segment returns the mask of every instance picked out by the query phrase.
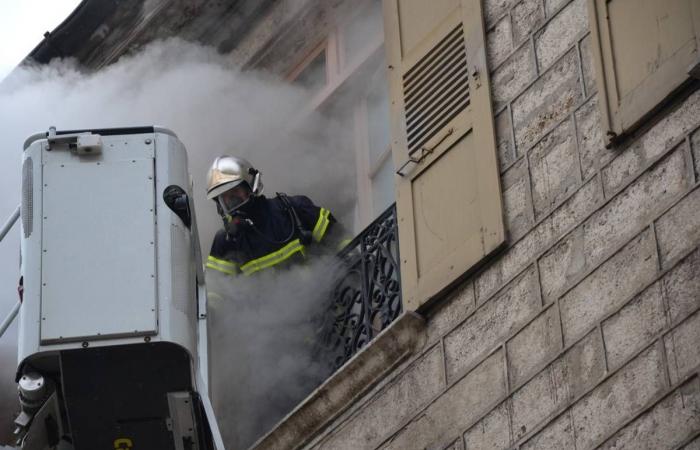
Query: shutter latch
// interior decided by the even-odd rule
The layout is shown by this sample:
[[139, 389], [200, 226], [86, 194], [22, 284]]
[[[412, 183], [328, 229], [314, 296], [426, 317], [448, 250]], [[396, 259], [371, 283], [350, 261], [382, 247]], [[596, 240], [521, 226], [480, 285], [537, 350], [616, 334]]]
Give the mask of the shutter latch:
[[419, 149], [420, 155], [416, 158], [409, 155], [408, 160], [402, 164], [396, 172], [396, 174], [402, 177], [406, 175], [401, 171], [410, 163], [417, 164], [421, 163], [425, 158], [427, 156], [433, 153], [434, 150], [451, 135], [452, 135], [454, 131], [454, 127], [450, 127], [447, 131], [434, 145], [429, 148], [424, 146]]

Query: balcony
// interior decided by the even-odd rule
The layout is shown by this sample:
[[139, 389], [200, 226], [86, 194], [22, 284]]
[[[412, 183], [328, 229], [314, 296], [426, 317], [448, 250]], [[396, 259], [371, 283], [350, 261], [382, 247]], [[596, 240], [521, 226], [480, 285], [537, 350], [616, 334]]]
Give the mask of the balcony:
[[332, 372], [339, 368], [383, 330], [387, 328], [402, 312], [398, 238], [396, 215], [396, 206], [392, 205], [349, 243], [338, 255], [341, 261], [334, 278], [336, 281], [331, 292], [331, 302], [324, 319], [321, 335], [322, 350]]
[[396, 208], [392, 205], [345, 247], [339, 254], [340, 263], [335, 269], [335, 280], [317, 344], [317, 351], [322, 354], [321, 359], [328, 364], [328, 376], [312, 393], [253, 446], [257, 450], [273, 450], [281, 448], [300, 448], [307, 444], [360, 397], [374, 387], [398, 364], [405, 361], [422, 348], [426, 341], [424, 319], [414, 312], [403, 312], [400, 283], [399, 256]]

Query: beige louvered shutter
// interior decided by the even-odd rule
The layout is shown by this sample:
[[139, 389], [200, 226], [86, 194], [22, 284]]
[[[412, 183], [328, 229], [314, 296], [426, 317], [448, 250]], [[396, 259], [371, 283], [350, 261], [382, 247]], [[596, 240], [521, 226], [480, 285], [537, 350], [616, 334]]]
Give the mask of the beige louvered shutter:
[[390, 82], [393, 161], [396, 167], [397, 207], [400, 244], [402, 288], [405, 309], [415, 310], [437, 296], [505, 242], [488, 73], [486, 65], [483, 20], [480, 0], [384, 0], [386, 46]]
[[700, 0], [588, 0], [593, 50], [596, 67], [602, 117], [609, 141], [614, 141], [617, 136], [629, 134], [668, 96], [690, 80], [689, 72], [700, 63]]

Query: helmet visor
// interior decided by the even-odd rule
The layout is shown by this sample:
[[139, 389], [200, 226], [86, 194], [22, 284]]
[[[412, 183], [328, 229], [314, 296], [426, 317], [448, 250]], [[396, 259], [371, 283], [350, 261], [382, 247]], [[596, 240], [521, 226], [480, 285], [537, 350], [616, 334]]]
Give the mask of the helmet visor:
[[217, 197], [217, 201], [226, 215], [230, 214], [248, 202], [251, 196], [251, 192], [246, 183], [242, 183], [229, 190], [224, 192]]

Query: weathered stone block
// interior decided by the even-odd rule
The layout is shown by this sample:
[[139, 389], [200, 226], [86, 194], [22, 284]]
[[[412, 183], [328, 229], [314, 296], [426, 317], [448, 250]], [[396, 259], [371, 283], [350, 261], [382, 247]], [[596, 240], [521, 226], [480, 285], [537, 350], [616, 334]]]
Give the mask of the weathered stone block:
[[542, 293], [545, 304], [554, 301], [562, 292], [567, 287], [582, 274], [585, 272], [586, 266], [585, 253], [583, 247], [583, 228], [579, 227], [572, 232], [567, 238], [558, 243], [539, 260], [539, 267], [541, 275]]
[[662, 281], [664, 290], [668, 303], [669, 315], [672, 323], [678, 322], [697, 309], [700, 305], [700, 250], [696, 250], [665, 275]]
[[555, 307], [550, 307], [529, 324], [507, 343], [507, 353], [509, 365], [509, 375], [511, 386], [516, 386], [533, 373], [534, 370], [559, 351], [562, 345], [561, 330], [558, 311]]
[[572, 407], [572, 414], [575, 431], [576, 448], [589, 448], [608, 434], [616, 429], [637, 412], [656, 395], [665, 389], [664, 369], [660, 350], [658, 345], [654, 345], [639, 356], [589, 394], [583, 398]]
[[560, 8], [566, 3], [570, 1], [571, 0], [545, 0], [545, 6], [546, 16], [548, 17], [552, 17], [558, 10]]
[[666, 320], [660, 283], [655, 283], [622, 308], [619, 312], [603, 322], [602, 327], [609, 367], [612, 370], [618, 367], [630, 356], [645, 346], [651, 343], [652, 339], [665, 328]]
[[541, 70], [548, 68], [553, 62], [567, 51], [576, 41], [580, 36], [588, 30], [588, 14], [586, 0], [574, 0], [559, 12], [552, 19], [543, 29], [536, 34], [535, 39], [535, 44], [538, 64]]
[[527, 150], [558, 122], [570, 114], [573, 109], [581, 102], [582, 96], [576, 52], [572, 50], [534, 83], [513, 102], [512, 106], [516, 140], [516, 147], [520, 153]]
[[523, 450], [557, 450], [574, 448], [574, 443], [573, 428], [571, 420], [570, 413], [567, 412], [561, 415], [541, 431], [524, 443], [520, 448]]
[[619, 154], [616, 150], [607, 150], [604, 145], [597, 94], [581, 107], [575, 114], [578, 141], [583, 177], [586, 179], [593, 175], [597, 170]]
[[507, 403], [503, 402], [464, 434], [465, 446], [467, 450], [495, 449], [502, 449], [510, 446], [510, 427], [508, 413]]
[[690, 442], [678, 450], [700, 450], [700, 436], [698, 436]]
[[462, 438], [461, 437], [444, 449], [446, 450], [464, 450], [464, 447]]
[[651, 231], [647, 229], [629, 243], [625, 247], [599, 267], [576, 286], [561, 297], [560, 303], [564, 340], [567, 345], [580, 336], [595, 324], [601, 317], [615, 310], [627, 299], [643, 286], [649, 283], [656, 274], [655, 246]]
[[494, 28], [488, 31], [486, 35], [487, 53], [487, 62], [490, 71], [493, 71], [499, 64], [503, 62], [513, 49], [512, 36], [512, 32], [510, 18], [506, 16], [495, 24]]
[[579, 223], [595, 209], [603, 199], [603, 195], [598, 182], [595, 178], [590, 180], [585, 184], [563, 204], [559, 207], [550, 215], [552, 226], [552, 234], [555, 240], [560, 238], [566, 233], [570, 231], [573, 226]]
[[595, 332], [587, 336], [569, 350], [514, 393], [512, 397], [512, 418], [514, 438], [517, 440], [544, 422], [556, 412], [570, 403], [578, 395], [593, 386], [605, 374], [605, 363], [602, 343], [599, 333]]
[[566, 368], [564, 364], [556, 363], [548, 367], [525, 385], [513, 394], [512, 399], [513, 421], [513, 432], [516, 440], [542, 423], [558, 409], [564, 406], [569, 400], [566, 385]]
[[504, 15], [508, 10], [514, 2], [516, 0], [484, 0], [483, 3], [484, 13], [486, 26], [489, 27]]
[[651, 450], [665, 448], [674, 448], [690, 437], [700, 429], [700, 385], [698, 378], [694, 378], [657, 404], [649, 411], [627, 426], [611, 438], [598, 449], [633, 450]]
[[[541, 277], [543, 299], [547, 302], [553, 301], [560, 294], [565, 287], [569, 285], [585, 271], [586, 266], [585, 253], [583, 247], [583, 228], [579, 227], [573, 231], [568, 236], [540, 258], [539, 263]], [[581, 205], [584, 210], [571, 213], [580, 220], [582, 213], [590, 212], [602, 198], [602, 193], [597, 178], [592, 178], [572, 197], [573, 204]], [[556, 234], [560, 236], [561, 232]]]
[[509, 239], [516, 240], [523, 236], [532, 226], [533, 222], [531, 201], [530, 198], [530, 178], [525, 160], [522, 159], [508, 170], [502, 177], [502, 184], [504, 204], [504, 215]]
[[541, 0], [523, 0], [515, 5], [511, 12], [513, 23], [513, 30], [514, 42], [518, 44], [528, 37], [531, 32], [544, 22], [545, 15], [543, 6]]
[[661, 263], [664, 268], [675, 259], [679, 257], [688, 250], [697, 246], [700, 242], [700, 214], [697, 209], [700, 204], [700, 188], [697, 188], [683, 199], [660, 218], [656, 221], [656, 230]]
[[[503, 352], [499, 350], [487, 358], [478, 366], [418, 415], [396, 435], [382, 448], [402, 450], [410, 448], [441, 448], [450, 442], [466, 428], [486, 412], [488, 406], [505, 395], [505, 383], [503, 366], [504, 362]], [[354, 448], [367, 448], [370, 446], [360, 446]]]
[[516, 157], [514, 146], [512, 140], [511, 125], [510, 112], [506, 109], [495, 117], [495, 125], [497, 152], [500, 172], [503, 172], [506, 168], [512, 164]]
[[526, 267], [536, 255], [543, 251], [553, 242], [558, 239], [593, 210], [602, 197], [597, 181], [594, 179], [590, 181], [550, 215], [519, 241], [497, 261], [477, 277], [476, 284], [477, 303], [482, 303], [508, 280]]
[[529, 83], [536, 77], [534, 57], [531, 45], [523, 45], [495, 70], [491, 77], [492, 95], [495, 110], [499, 109], [506, 103], [511, 100]]
[[700, 312], [697, 312], [679, 325], [665, 336], [664, 343], [667, 353], [671, 382], [675, 383], [691, 373], [700, 363]]
[[527, 266], [538, 252], [545, 247], [548, 241], [551, 240], [551, 223], [548, 222], [545, 226], [541, 224], [531, 231], [523, 238], [519, 241], [483, 272], [476, 277], [476, 289], [477, 303], [480, 304], [484, 302], [510, 279]]
[[437, 345], [433, 350], [429, 351], [394, 382], [377, 395], [371, 400], [335, 434], [322, 444], [322, 448], [342, 449], [353, 450], [359, 448], [374, 448], [384, 440], [389, 437], [392, 432], [420, 408], [437, 395], [444, 387], [442, 351]]
[[[577, 229], [559, 243], [539, 260], [544, 300], [551, 301], [587, 270], [599, 262], [601, 258], [615, 246], [627, 240], [650, 222], [662, 209], [666, 207], [685, 190], [687, 182], [684, 156], [681, 151], [676, 151], [642, 176], [588, 219], [581, 229]], [[592, 189], [586, 185], [583, 189]]]
[[696, 91], [671, 113], [658, 122], [629, 148], [622, 153], [604, 169], [603, 176], [606, 192], [614, 192], [640, 171], [650, 161], [668, 149], [670, 145], [677, 141], [686, 133], [692, 130], [700, 124], [700, 91]]
[[532, 194], [536, 217], [540, 217], [572, 192], [579, 184], [578, 158], [573, 130], [573, 124], [570, 120], [564, 122], [535, 145], [528, 154], [532, 179]]
[[480, 357], [491, 350], [536, 314], [540, 306], [540, 300], [537, 294], [537, 281], [536, 272], [532, 268], [513, 281], [497, 297], [492, 299], [472, 315], [461, 325], [446, 336], [444, 341], [448, 381], [454, 379], [478, 361]]
[[475, 308], [474, 287], [472, 282], [462, 283], [458, 288], [457, 288], [428, 315], [427, 338], [427, 342], [431, 343], [443, 336], [466, 318]]
[[639, 178], [613, 199], [602, 209], [594, 214], [584, 225], [584, 247], [589, 261], [594, 262], [599, 260], [601, 256], [609, 252], [611, 247], [627, 240], [645, 226], [684, 191], [688, 186], [686, 162], [682, 148], [678, 148]]
[[676, 390], [646, 413], [608, 440], [600, 449], [613, 449], [617, 450], [632, 449], [636, 450], [666, 448], [673, 448], [690, 437], [700, 429], [700, 384], [697, 378], [693, 380]]

